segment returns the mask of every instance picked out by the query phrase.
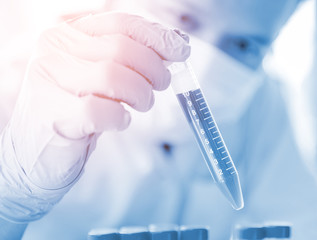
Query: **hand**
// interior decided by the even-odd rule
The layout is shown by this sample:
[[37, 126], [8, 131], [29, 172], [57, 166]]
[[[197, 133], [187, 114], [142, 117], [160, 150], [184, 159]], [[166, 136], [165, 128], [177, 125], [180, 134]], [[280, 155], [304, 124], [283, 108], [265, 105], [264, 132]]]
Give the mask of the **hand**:
[[165, 90], [170, 84], [170, 74], [164, 65], [162, 60], [173, 61], [184, 61], [189, 55], [190, 49], [186, 41], [175, 32], [157, 24], [151, 23], [140, 17], [121, 13], [110, 13], [89, 16], [64, 23], [43, 33], [39, 41], [37, 52], [30, 63], [11, 121], [1, 136], [0, 165], [0, 217], [16, 222], [26, 222], [40, 218], [66, 193], [81, 175], [84, 165], [95, 145], [96, 139], [104, 131], [127, 129], [130, 122], [130, 113], [124, 109], [123, 102], [138, 111], [148, 111], [154, 103], [153, 90]]

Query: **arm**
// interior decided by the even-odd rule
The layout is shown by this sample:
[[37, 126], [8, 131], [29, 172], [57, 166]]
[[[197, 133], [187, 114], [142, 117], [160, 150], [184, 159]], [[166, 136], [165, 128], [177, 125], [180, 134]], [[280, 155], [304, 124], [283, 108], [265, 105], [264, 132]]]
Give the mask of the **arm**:
[[[6, 229], [21, 235], [28, 222], [39, 219], [53, 208], [71, 188], [79, 178], [100, 134], [105, 131], [117, 131], [126, 129], [130, 122], [130, 114], [124, 107], [124, 103], [138, 111], [147, 112], [154, 103], [153, 90], [165, 90], [170, 84], [170, 74], [164, 65], [162, 60], [175, 61], [184, 61], [189, 55], [190, 49], [186, 42], [176, 33], [160, 25], [151, 23], [140, 17], [119, 13], [109, 13], [89, 16], [62, 24], [43, 33], [39, 41], [37, 50], [29, 66], [12, 118], [0, 137], [0, 217], [10, 220], [1, 222], [0, 229]], [[12, 224], [8, 222], [22, 223]]]
[[21, 239], [25, 230], [27, 226], [27, 224], [19, 224], [10, 222], [0, 218], [0, 239], [5, 240], [17, 240]]

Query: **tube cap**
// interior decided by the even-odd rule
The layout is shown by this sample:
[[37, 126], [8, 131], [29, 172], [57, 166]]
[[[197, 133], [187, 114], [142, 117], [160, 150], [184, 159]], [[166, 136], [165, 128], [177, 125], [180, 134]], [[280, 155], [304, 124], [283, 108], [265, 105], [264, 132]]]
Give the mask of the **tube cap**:
[[178, 240], [178, 227], [175, 225], [149, 225], [149, 228], [152, 238], [150, 239], [155, 240]]
[[182, 226], [180, 230], [180, 240], [194, 240], [192, 239], [199, 240], [207, 240], [208, 238], [208, 228], [204, 227], [186, 227]]
[[119, 230], [120, 235], [120, 240], [151, 240], [151, 235], [147, 228], [143, 227], [124, 227]]
[[243, 240], [241, 239], [250, 240], [260, 240], [265, 238], [266, 237], [266, 233], [264, 228], [262, 227], [241, 227], [236, 230], [236, 236], [237, 238]]
[[88, 240], [117, 240], [121, 239], [119, 237], [118, 231], [115, 229], [104, 228], [101, 228], [97, 229], [92, 229], [88, 234]]
[[267, 226], [265, 227], [266, 233], [266, 238], [290, 238], [291, 236], [291, 227], [289, 226]]

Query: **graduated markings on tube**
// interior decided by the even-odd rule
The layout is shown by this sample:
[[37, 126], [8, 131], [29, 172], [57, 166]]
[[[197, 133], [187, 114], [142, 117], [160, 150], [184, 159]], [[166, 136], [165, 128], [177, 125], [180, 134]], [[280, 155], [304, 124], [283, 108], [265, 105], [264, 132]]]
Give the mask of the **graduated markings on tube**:
[[[197, 98], [198, 99], [190, 99], [195, 101], [199, 106], [197, 109], [199, 109], [200, 114], [199, 114], [204, 120], [205, 121], [209, 119], [211, 119], [212, 120], [208, 122], [207, 129], [211, 135], [211, 140], [214, 141], [214, 145], [216, 146], [217, 151], [219, 151], [220, 158], [219, 159], [213, 158], [213, 161], [215, 165], [216, 165], [220, 164], [218, 162], [219, 160], [224, 162], [227, 167], [222, 169], [218, 168], [218, 174], [221, 175], [223, 174], [223, 171], [227, 171], [231, 174], [237, 173], [234, 167], [231, 159], [230, 159], [226, 148], [218, 130], [215, 122], [213, 121], [212, 116], [201, 92], [195, 93], [193, 90], [193, 94], [195, 94]], [[199, 119], [197, 122], [198, 126], [201, 130], [202, 135], [207, 137], [205, 130], [201, 129], [202, 127], [199, 122]], [[210, 144], [208, 139], [205, 139], [205, 143], [207, 146], [211, 148]], [[191, 97], [189, 92], [187, 92], [183, 95], [190, 97]], [[213, 157], [215, 153], [212, 150], [212, 152]], [[195, 117], [197, 115], [196, 111], [195, 113]]]
[[[203, 144], [207, 153], [210, 154], [210, 161], [212, 161], [214, 165], [218, 169], [215, 169], [220, 181], [222, 182], [224, 181], [223, 177], [224, 171], [232, 174], [236, 172], [224, 146], [223, 141], [218, 130], [206, 103], [205, 104], [204, 98], [200, 92], [196, 95], [194, 91], [190, 91], [182, 94], [185, 98], [186, 103], [189, 108], [188, 110], [192, 116], [192, 121], [196, 122], [197, 129], [201, 137], [201, 140]], [[215, 153], [212, 148], [216, 149], [218, 153]], [[209, 143], [212, 139], [213, 144]], [[224, 163], [220, 165], [219, 161]], [[207, 123], [208, 118], [211, 120]], [[202, 123], [199, 119], [203, 119]], [[213, 147], [210, 145], [214, 145]], [[234, 170], [232, 171], [228, 170]]]
[[[200, 113], [201, 112], [206, 109], [206, 112], [203, 112], [203, 115], [207, 115], [209, 114], [208, 107], [204, 101], [201, 103], [198, 104], [201, 105], [206, 105], [199, 109]], [[214, 153], [210, 145], [210, 143], [208, 139], [206, 138], [205, 137], [203, 141], [205, 145], [209, 146], [208, 152], [213, 156]], [[204, 136], [206, 134], [205, 130], [201, 127], [199, 119], [195, 119], [197, 124], [198, 125], [200, 130], [200, 134]], [[218, 169], [218, 173], [220, 176], [220, 181], [224, 181], [221, 175], [223, 175], [223, 173], [221, 169]], [[219, 164], [217, 159], [212, 157], [213, 164], [217, 165]], [[192, 107], [193, 104], [191, 100], [188, 100], [187, 103], [189, 107]], [[191, 109], [192, 114], [193, 116], [197, 116], [197, 114], [195, 110]], [[185, 93], [182, 94], [185, 96], [190, 97], [189, 91]], [[201, 97], [199, 98], [194, 100], [197, 102], [203, 99], [203, 97]], [[208, 119], [212, 118], [211, 116], [207, 116], [204, 120], [205, 121]], [[214, 121], [209, 121], [209, 124], [212, 124], [213, 122]], [[197, 94], [196, 95], [196, 96], [201, 95], [201, 93]], [[212, 128], [214, 128], [213, 126]], [[209, 128], [208, 130], [210, 130]]]
[[[204, 144], [208, 149], [209, 150], [209, 154], [211, 154], [211, 159], [210, 159], [217, 168], [217, 172], [220, 182], [224, 182], [222, 169], [218, 167], [219, 163], [218, 160], [213, 156], [215, 156], [210, 144], [208, 137], [209, 136], [205, 136], [206, 133], [202, 126], [201, 124], [200, 126], [200, 120], [198, 119], [195, 119], [201, 135], [205, 137], [201, 140], [203, 140]], [[200, 113], [202, 114], [202, 116], [207, 116], [203, 118], [205, 122], [208, 118], [212, 120], [207, 123], [210, 124], [214, 123], [214, 122], [210, 113], [208, 107], [204, 101], [204, 97], [200, 97], [197, 99], [195, 99], [195, 103], [196, 101], [201, 107], [202, 108], [198, 108]], [[192, 116], [196, 118], [197, 117], [199, 118], [199, 114], [193, 109], [192, 110], [193, 104], [190, 100], [186, 102], [191, 109]], [[208, 128], [208, 131], [215, 128], [215, 126]], [[191, 97], [189, 93], [185, 93], [186, 94], [183, 95]], [[201, 93], [197, 94], [196, 95], [196, 96], [201, 95]], [[199, 101], [202, 100], [200, 104]]]

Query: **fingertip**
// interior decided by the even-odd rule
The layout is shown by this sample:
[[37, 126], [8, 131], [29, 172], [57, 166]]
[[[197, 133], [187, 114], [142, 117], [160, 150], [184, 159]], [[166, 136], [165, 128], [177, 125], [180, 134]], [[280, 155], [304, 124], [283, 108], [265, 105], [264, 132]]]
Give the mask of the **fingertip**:
[[173, 54], [173, 61], [185, 61], [190, 55], [191, 51], [191, 47], [189, 44], [189, 36], [181, 33], [177, 33], [178, 32], [172, 31], [174, 32], [177, 34], [179, 41], [178, 47], [177, 44], [174, 49], [175, 52]]
[[131, 114], [127, 111], [125, 111], [122, 118], [122, 123], [119, 125], [117, 130], [120, 131], [122, 131], [128, 128], [131, 122]]
[[189, 59], [190, 54], [192, 50], [191, 46], [189, 45], [187, 45], [184, 50], [184, 55], [185, 61], [188, 57]]
[[[172, 30], [168, 32], [169, 37], [166, 37], [165, 42], [166, 46], [164, 50], [164, 60], [181, 62], [186, 60], [190, 55], [191, 51], [191, 46], [188, 44], [189, 38], [188, 36], [184, 37], [181, 36], [176, 32]], [[167, 39], [170, 38], [169, 40]]]
[[169, 86], [171, 82], [171, 74], [169, 70], [167, 68], [164, 74], [163, 78], [159, 87], [154, 90], [161, 91], [166, 90]]
[[175, 32], [184, 40], [189, 44], [190, 39], [188, 35], [184, 33], [179, 29], [174, 29], [173, 31]]
[[181, 55], [180, 53], [181, 57], [182, 60], [180, 61], [185, 61], [188, 57], [189, 59], [189, 57], [191, 53], [191, 46], [189, 45], [185, 45], [183, 49]]
[[164, 90], [168, 88], [171, 83], [171, 80], [172, 76], [170, 71], [168, 70], [170, 69], [166, 69], [166, 73], [167, 77], [166, 79], [166, 83], [163, 89], [161, 90]]
[[153, 92], [152, 91], [151, 98], [149, 104], [149, 106], [148, 110], [150, 110], [153, 106], [155, 101], [155, 97]]
[[153, 107], [155, 100], [154, 92], [152, 90], [150, 94], [146, 98], [140, 99], [139, 99], [140, 101], [132, 106], [136, 111], [141, 112], [146, 112], [150, 110]]

